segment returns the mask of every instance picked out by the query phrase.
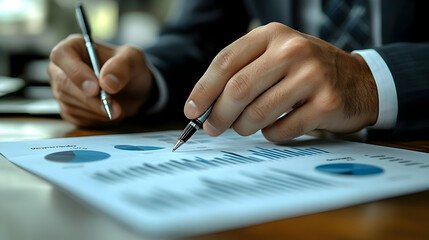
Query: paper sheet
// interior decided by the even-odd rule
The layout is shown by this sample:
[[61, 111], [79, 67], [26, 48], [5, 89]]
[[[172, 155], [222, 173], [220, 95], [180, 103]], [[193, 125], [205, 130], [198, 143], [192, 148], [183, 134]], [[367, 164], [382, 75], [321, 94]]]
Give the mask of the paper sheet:
[[429, 154], [352, 142], [323, 140], [307, 136], [301, 137], [282, 145], [275, 145], [264, 139], [261, 132], [245, 138], [229, 131], [217, 138], [207, 137], [202, 130], [198, 132], [190, 140], [173, 154], [171, 150], [180, 132], [176, 131], [70, 138], [0, 143], [0, 153], [10, 161], [54, 183], [94, 207], [112, 216], [138, 231], [149, 236], [164, 237], [188, 236], [250, 225], [268, 221], [344, 207], [369, 201], [429, 189]]

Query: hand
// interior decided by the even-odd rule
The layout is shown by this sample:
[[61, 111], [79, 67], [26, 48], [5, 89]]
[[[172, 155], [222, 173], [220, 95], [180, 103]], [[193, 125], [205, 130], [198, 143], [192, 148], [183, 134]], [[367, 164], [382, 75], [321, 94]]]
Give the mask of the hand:
[[374, 79], [365, 61], [358, 55], [352, 55], [320, 39], [296, 31], [280, 23], [272, 23], [257, 28], [228, 46], [216, 56], [201, 79], [197, 82], [186, 103], [184, 110], [186, 117], [193, 119], [202, 114], [212, 102], [216, 102], [210, 115], [203, 127], [207, 134], [213, 136], [219, 135], [231, 126], [240, 135], [251, 135], [260, 129], [268, 140], [275, 142], [291, 139], [316, 129], [322, 129], [337, 133], [350, 133], [375, 123], [378, 117], [378, 97]]
[[112, 47], [100, 44], [95, 45], [101, 67], [99, 81], [96, 77], [92, 68], [83, 38], [79, 35], [72, 35], [57, 45], [52, 51], [50, 57], [51, 61], [48, 67], [48, 73], [50, 77], [52, 86], [53, 94], [59, 103], [61, 111], [61, 116], [66, 120], [78, 126], [96, 126], [111, 123], [101, 103], [99, 95], [100, 87], [111, 95], [112, 103], [113, 120], [118, 120], [135, 115], [146, 99], [152, 83], [151, 75], [150, 71], [145, 63], [145, 59], [142, 52], [138, 49], [130, 46]]

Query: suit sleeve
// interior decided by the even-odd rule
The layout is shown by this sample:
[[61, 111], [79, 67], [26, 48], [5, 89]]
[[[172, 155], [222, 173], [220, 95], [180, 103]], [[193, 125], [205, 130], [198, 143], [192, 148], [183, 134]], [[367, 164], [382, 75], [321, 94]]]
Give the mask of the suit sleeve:
[[429, 43], [394, 43], [376, 49], [385, 61], [391, 72], [396, 86], [398, 105], [398, 114], [396, 124], [393, 130], [393, 135], [398, 136], [407, 136], [426, 134], [429, 132]]
[[202, 75], [216, 54], [222, 49], [246, 33], [250, 18], [245, 10], [242, 1], [210, 0], [184, 0], [176, 10], [176, 15], [168, 21], [163, 28], [159, 37], [155, 45], [143, 50], [147, 59], [159, 70], [166, 82], [169, 94], [169, 100], [163, 112], [167, 112], [170, 114], [176, 114], [183, 115], [183, 106], [194, 85]]

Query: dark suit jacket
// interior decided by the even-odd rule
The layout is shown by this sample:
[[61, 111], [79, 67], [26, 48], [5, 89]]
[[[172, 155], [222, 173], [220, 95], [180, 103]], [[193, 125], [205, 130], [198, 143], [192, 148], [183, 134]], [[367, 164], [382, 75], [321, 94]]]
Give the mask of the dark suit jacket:
[[[160, 70], [167, 82], [170, 93], [170, 99], [167, 109], [174, 114], [182, 114], [185, 101], [196, 82], [202, 75], [215, 55], [223, 48], [246, 33], [250, 20], [257, 19], [263, 24], [271, 22], [279, 22], [300, 30], [294, 8], [296, 2], [291, 0], [242, 0], [186, 0], [177, 11], [176, 15], [163, 29], [159, 39], [154, 46], [144, 50], [148, 59]], [[376, 49], [388, 65], [395, 81], [398, 99], [398, 118], [393, 134], [412, 134], [429, 129], [429, 32], [428, 2], [423, 0], [382, 0], [382, 28], [383, 46]]]

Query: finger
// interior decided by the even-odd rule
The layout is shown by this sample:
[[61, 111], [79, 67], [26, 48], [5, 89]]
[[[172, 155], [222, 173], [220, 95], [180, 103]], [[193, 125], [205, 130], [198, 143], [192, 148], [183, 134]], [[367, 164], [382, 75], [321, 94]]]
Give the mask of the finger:
[[313, 90], [313, 86], [305, 83], [302, 79], [305, 78], [306, 74], [300, 74], [301, 76], [292, 73], [276, 84], [254, 100], [253, 102], [249, 104], [233, 124], [233, 129], [242, 136], [248, 136], [266, 127], [274, 122], [282, 115], [292, 110], [294, 106], [300, 105], [306, 101], [310, 97]]
[[[98, 96], [94, 97], [88, 97], [75, 85], [71, 81], [64, 73], [61, 69], [51, 62], [48, 66], [48, 71], [51, 79], [51, 83], [53, 94], [58, 101], [63, 103], [63, 104], [71, 107], [71, 109], [76, 108], [84, 108], [97, 114], [106, 118], [106, 114], [104, 109]], [[112, 119], [117, 119], [121, 114], [121, 109], [116, 101], [112, 101], [112, 106], [115, 111], [113, 113]]]
[[[70, 110], [70, 111], [74, 111], [76, 109], [81, 109], [91, 113], [92, 118], [93, 116], [95, 121], [108, 121], [110, 120], [103, 106], [99, 97], [91, 97], [83, 96], [82, 99], [76, 98], [76, 96], [67, 92], [63, 94], [61, 99], [62, 103], [66, 104]], [[116, 101], [112, 100], [111, 102], [112, 110], [112, 120], [120, 118], [122, 114], [122, 109], [120, 105]], [[89, 118], [91, 116], [88, 115], [86, 118]], [[95, 116], [99, 116], [96, 119]]]
[[47, 70], [50, 80], [51, 89], [55, 98], [59, 100], [60, 100], [61, 94], [60, 95], [61, 89], [60, 84], [61, 84], [67, 81], [67, 77], [63, 71], [57, 66], [53, 63], [51, 61], [48, 65]]
[[141, 50], [131, 46], [125, 46], [118, 48], [113, 57], [107, 60], [103, 66], [100, 73], [100, 85], [102, 89], [111, 94], [119, 93], [123, 88], [127, 85], [131, 79], [142, 72], [143, 67], [145, 63], [145, 59], [143, 54]]
[[262, 93], [275, 84], [284, 77], [288, 69], [288, 61], [277, 61], [272, 54], [265, 52], [264, 54], [237, 72], [227, 83], [223, 92], [219, 97], [213, 109], [211, 114], [207, 120], [207, 126], [206, 130], [207, 134], [214, 136], [218, 135], [231, 126], [236, 120], [247, 106], [250, 103]]
[[80, 37], [74, 36], [66, 39], [56, 46], [52, 51], [50, 57], [51, 61], [60, 68], [67, 76], [70, 79], [78, 86], [79, 86], [84, 93], [89, 96], [94, 96], [98, 94], [99, 89], [97, 79], [93, 71], [87, 63], [88, 55], [85, 51], [85, 45], [84, 40]]
[[60, 114], [62, 118], [68, 121], [77, 126], [82, 127], [99, 126], [103, 126], [109, 124], [111, 124], [111, 120], [110, 120], [106, 117], [101, 116], [87, 109], [68, 105], [63, 103], [59, 103], [60, 105], [61, 110]]
[[[81, 89], [88, 96], [96, 96], [99, 91], [98, 81], [91, 66], [88, 54], [86, 49], [84, 40], [81, 36], [73, 35], [60, 43], [51, 52], [50, 58], [53, 63], [63, 70], [66, 75], [71, 79], [73, 83]], [[97, 53], [98, 57], [101, 65], [106, 59], [109, 48], [101, 45], [97, 45]]]
[[73, 99], [80, 102], [83, 106], [87, 97], [76, 85], [73, 84], [73, 83], [62, 70], [57, 66], [51, 62], [48, 66], [48, 69], [51, 80], [51, 86], [54, 96], [58, 101], [63, 102], [67, 101], [67, 99]]
[[107, 119], [103, 116], [97, 113], [95, 113], [91, 110], [87, 108], [80, 106], [62, 102], [61, 104], [60, 102], [61, 108], [61, 115], [64, 116], [68, 116], [67, 120], [70, 120], [77, 125], [82, 126], [87, 125], [83, 123], [85, 122], [101, 122], [109, 120]]
[[215, 100], [220, 95], [229, 79], [242, 68], [264, 53], [268, 44], [268, 36], [259, 29], [255, 29], [249, 33], [234, 42], [222, 50], [214, 59], [204, 74], [194, 87], [185, 105], [184, 112], [186, 116], [191, 119], [195, 118], [202, 114]]
[[313, 105], [313, 103], [306, 103], [299, 107], [294, 110], [267, 127], [261, 130], [264, 136], [267, 140], [274, 142], [279, 142], [295, 138], [311, 131], [318, 128], [320, 119], [319, 118], [320, 114]]
[[89, 109], [91, 108], [95, 109], [98, 107], [94, 107], [97, 103], [101, 104], [100, 98], [92, 97], [87, 97], [77, 86], [72, 83], [71, 79], [67, 77], [63, 71], [58, 67], [54, 64], [52, 62], [49, 66], [51, 78], [51, 83], [54, 95], [59, 101], [67, 103], [72, 103], [77, 106], [84, 106]]
[[[218, 135], [238, 120], [239, 116], [244, 112], [253, 101], [261, 95], [265, 95], [261, 101], [264, 102], [267, 94], [263, 93], [276, 84], [280, 80], [293, 83], [292, 92], [287, 90], [289, 87], [284, 86], [285, 83], [280, 84], [281, 90], [269, 91], [273, 96], [267, 95], [275, 101], [269, 101], [271, 105], [265, 106], [263, 110], [256, 106], [246, 113], [251, 119], [250, 123], [237, 131], [247, 135], [256, 132], [260, 127], [264, 127], [273, 121], [283, 113], [278, 113], [279, 110], [285, 110], [296, 104], [300, 99], [294, 100], [309, 87], [307, 86], [300, 87], [303, 83], [295, 80], [304, 79], [304, 83], [308, 82], [305, 79], [309, 74], [308, 67], [302, 66], [304, 58], [302, 57], [300, 44], [301, 40], [292, 36], [286, 36], [275, 42], [271, 42], [269, 47], [264, 54], [240, 70], [228, 81], [223, 92], [218, 99], [210, 116], [207, 120], [207, 127], [206, 131], [208, 135], [214, 136]], [[287, 79], [282, 79], [288, 74]], [[236, 127], [240, 127], [239, 123]], [[283, 90], [287, 91], [282, 93]]]
[[[91, 99], [97, 107], [92, 107], [91, 109], [88, 105], [90, 104], [83, 104], [71, 96], [65, 96], [61, 102], [60, 101], [61, 113], [65, 113], [69, 116], [73, 116], [76, 118], [78, 118], [77, 121], [84, 120], [90, 120], [93, 122], [109, 122], [111, 121], [108, 117], [103, 106], [102, 107], [101, 103], [99, 99]], [[119, 104], [116, 101], [112, 101], [112, 109], [113, 113], [112, 120], [116, 120], [121, 118], [122, 113], [121, 112], [122, 110]], [[83, 126], [83, 123], [78, 125]]]

